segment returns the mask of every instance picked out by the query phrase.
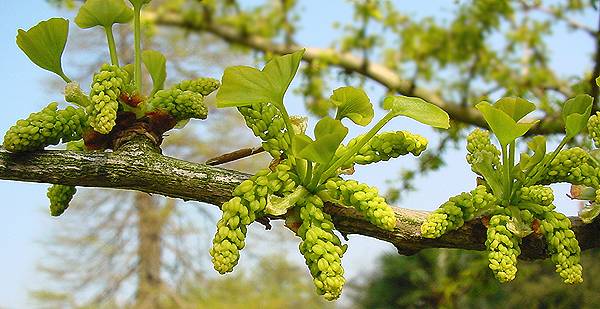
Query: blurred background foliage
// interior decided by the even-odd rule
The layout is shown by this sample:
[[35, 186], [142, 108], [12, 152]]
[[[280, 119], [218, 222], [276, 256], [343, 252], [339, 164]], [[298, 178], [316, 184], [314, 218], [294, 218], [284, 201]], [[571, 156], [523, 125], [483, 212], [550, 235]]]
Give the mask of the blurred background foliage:
[[[565, 99], [585, 92], [598, 99], [598, 88], [593, 81], [600, 73], [600, 42], [597, 0], [544, 1], [534, 0], [499, 1], [487, 0], [453, 1], [449, 11], [416, 16], [402, 11], [402, 1], [352, 0], [343, 3], [353, 11], [353, 19], [332, 25], [340, 35], [321, 46], [307, 46], [296, 38], [297, 30], [302, 27], [304, 8], [319, 2], [288, 0], [247, 1], [223, 0], [153, 0], [146, 14], [146, 46], [162, 51], [169, 60], [169, 79], [173, 81], [201, 76], [219, 77], [224, 67], [234, 62], [257, 65], [274, 55], [303, 47], [309, 47], [300, 75], [301, 83], [293, 90], [303, 98], [308, 112], [319, 117], [330, 113], [332, 107], [327, 99], [333, 84], [339, 83], [375, 88], [382, 95], [372, 99], [379, 103], [384, 95], [395, 93], [420, 97], [444, 107], [452, 117], [453, 130], [437, 132], [438, 138], [414, 168], [402, 170], [398, 179], [391, 179], [390, 200], [397, 200], [413, 187], [413, 178], [444, 166], [446, 150], [460, 144], [468, 129], [483, 124], [471, 107], [482, 100], [493, 100], [501, 96], [518, 95], [537, 103], [545, 122], [538, 130], [551, 134], [559, 133], [555, 117]], [[600, 308], [598, 266], [594, 263], [600, 256], [599, 250], [585, 252], [582, 257], [587, 280], [582, 286], [565, 288], [554, 274], [551, 264], [522, 262], [516, 281], [506, 285], [497, 284], [487, 268], [486, 257], [481, 253], [441, 249], [424, 251], [413, 256], [384, 255], [379, 260], [374, 273], [365, 273], [350, 282], [350, 297], [335, 304], [326, 304], [315, 294], [305, 270], [287, 261], [284, 254], [266, 255], [261, 253], [282, 251], [291, 241], [290, 233], [260, 233], [260, 244], [250, 244], [248, 255], [259, 252], [251, 265], [229, 276], [215, 278], [205, 253], [212, 234], [215, 212], [204, 207], [183, 206], [183, 202], [144, 194], [107, 190], [84, 190], [57, 229], [43, 242], [48, 254], [38, 268], [48, 277], [48, 285], [30, 292], [38, 307], [50, 308], [347, 308]], [[164, 153], [199, 163], [220, 154], [243, 147], [255, 146], [257, 142], [243, 126], [241, 117], [231, 110], [217, 110], [212, 106], [210, 121], [195, 123], [165, 139]], [[548, 39], [558, 29], [567, 29], [594, 48], [585, 71], [567, 75], [553, 67]], [[88, 82], [92, 72], [106, 59], [105, 51], [97, 47], [102, 38], [101, 33], [75, 32], [69, 65], [78, 67], [79, 80]], [[120, 27], [117, 35], [124, 63], [131, 62], [131, 38], [127, 27]], [[268, 163], [265, 155], [227, 165], [238, 170], [252, 171]], [[82, 1], [70, 0], [47, 0], [72, 15]], [[594, 21], [582, 20], [583, 16], [596, 16]]]

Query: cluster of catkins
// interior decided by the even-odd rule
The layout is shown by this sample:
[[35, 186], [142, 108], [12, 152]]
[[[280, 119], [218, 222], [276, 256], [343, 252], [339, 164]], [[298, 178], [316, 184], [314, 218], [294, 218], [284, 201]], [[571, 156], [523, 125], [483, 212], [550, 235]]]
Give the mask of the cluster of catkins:
[[[485, 244], [488, 250], [489, 266], [498, 280], [502, 282], [514, 280], [517, 270], [517, 259], [521, 252], [519, 248], [523, 235], [519, 236], [515, 228], [515, 215], [527, 226], [534, 227], [532, 231], [545, 239], [548, 252], [556, 266], [556, 270], [566, 283], [575, 284], [583, 281], [580, 261], [580, 248], [571, 227], [571, 222], [566, 216], [555, 211], [553, 191], [545, 185], [562, 182], [599, 188], [599, 169], [585, 150], [577, 147], [560, 151], [536, 184], [519, 189], [513, 201], [514, 207], [507, 207], [500, 205], [500, 201], [493, 195], [488, 185], [480, 185], [472, 191], [454, 196], [429, 215], [421, 227], [422, 236], [429, 238], [437, 238], [449, 231], [459, 228], [466, 222], [478, 216], [485, 216], [490, 219], [487, 223], [487, 239]], [[477, 129], [467, 137], [467, 160], [472, 166], [483, 153], [492, 154], [492, 167], [497, 170], [500, 166], [500, 151], [491, 143], [489, 131]], [[589, 123], [589, 130], [594, 140], [598, 140], [598, 116], [592, 116]]]
[[[28, 118], [20, 120], [6, 132], [2, 146], [7, 150], [15, 153], [42, 150], [47, 146], [67, 143], [67, 150], [84, 151], [89, 140], [83, 141], [89, 131], [104, 136], [111, 136], [117, 130], [127, 129], [117, 126], [119, 113], [124, 112], [139, 114], [137, 121], [143, 122], [157, 112], [164, 113], [173, 119], [173, 123], [193, 118], [205, 120], [208, 111], [203, 99], [219, 87], [219, 81], [211, 78], [202, 78], [182, 82], [169, 89], [159, 91], [150, 98], [144, 98], [136, 93], [131, 74], [124, 68], [114, 65], [104, 64], [94, 76], [88, 96], [74, 83], [69, 83], [65, 89], [65, 100], [75, 105], [60, 109], [55, 101], [40, 111], [30, 114]], [[47, 195], [50, 200], [50, 211], [53, 216], [58, 216], [64, 212], [76, 191], [74, 186], [54, 185], [49, 188]], [[155, 132], [161, 134], [165, 132]]]
[[[221, 273], [231, 272], [238, 262], [241, 250], [244, 246], [247, 226], [257, 218], [266, 214], [265, 210], [271, 196], [284, 198], [299, 189], [301, 181], [293, 165], [287, 158], [290, 142], [282, 116], [277, 108], [270, 104], [256, 104], [238, 108], [252, 132], [263, 141], [263, 148], [277, 161], [269, 168], [262, 170], [235, 188], [232, 199], [222, 205], [223, 214], [217, 225], [217, 229], [210, 252], [215, 269]], [[327, 180], [320, 186], [296, 202], [294, 208], [299, 224], [292, 228], [301, 239], [299, 249], [309, 269], [318, 293], [328, 300], [337, 299], [340, 295], [345, 282], [341, 260], [347, 247], [334, 232], [335, 227], [330, 216], [324, 209], [324, 202], [328, 201], [354, 208], [360, 212], [373, 224], [385, 230], [393, 230], [396, 224], [395, 213], [375, 188], [352, 180], [345, 180], [336, 175]], [[425, 149], [427, 142], [423, 137], [402, 131], [379, 134], [369, 141], [346, 165], [367, 164], [386, 160], [410, 153], [418, 155]], [[358, 138], [339, 148], [339, 153], [356, 143]]]

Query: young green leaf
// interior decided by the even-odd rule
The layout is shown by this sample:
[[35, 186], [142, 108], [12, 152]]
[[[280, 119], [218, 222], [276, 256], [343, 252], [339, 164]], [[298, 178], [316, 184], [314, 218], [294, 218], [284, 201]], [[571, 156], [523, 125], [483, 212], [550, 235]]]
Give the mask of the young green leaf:
[[165, 56], [161, 53], [157, 51], [151, 50], [145, 50], [142, 55], [142, 59], [145, 66], [151, 76], [153, 83], [153, 87], [152, 94], [153, 94], [162, 89], [163, 89], [166, 78], [166, 60]]
[[495, 102], [494, 107], [499, 109], [505, 112], [509, 116], [516, 122], [520, 120], [525, 116], [535, 110], [535, 104], [532, 103], [524, 99], [516, 97], [504, 97]]
[[577, 96], [566, 101], [563, 107], [562, 114], [563, 119], [565, 123], [566, 133], [567, 138], [571, 138], [578, 134], [582, 129], [586, 127], [589, 118], [591, 113], [593, 98], [586, 94], [581, 94]]
[[518, 123], [510, 116], [503, 111], [493, 106], [487, 102], [482, 102], [476, 105], [476, 107], [482, 113], [484, 118], [498, 139], [501, 145], [504, 147], [525, 134], [537, 122], [527, 123]]
[[297, 71], [305, 50], [301, 50], [294, 53], [282, 56], [275, 57], [268, 62], [262, 70], [258, 70], [254, 68], [246, 66], [236, 66], [227, 68], [224, 73], [222, 79], [222, 85], [219, 89], [216, 96], [216, 103], [218, 107], [233, 107], [244, 106], [259, 103], [271, 103], [275, 105], [280, 109], [284, 108], [282, 104], [284, 95]]
[[421, 98], [402, 96], [392, 96], [385, 98], [383, 104], [383, 108], [388, 110], [396, 116], [403, 115], [433, 127], [448, 129], [449, 127], [449, 116], [445, 111], [435, 105], [425, 101]]
[[493, 154], [487, 151], [481, 151], [479, 156], [475, 159], [472, 165], [475, 172], [483, 177], [492, 191], [495, 196], [500, 197], [502, 196], [504, 191], [501, 178], [501, 173], [493, 168]]
[[536, 136], [528, 142], [528, 146], [534, 153], [534, 155], [528, 158], [527, 162], [525, 162], [520, 166], [523, 171], [528, 171], [536, 165], [541, 162], [546, 154], [546, 138], [543, 136]]
[[19, 29], [16, 41], [20, 49], [28, 56], [31, 61], [40, 67], [51, 72], [55, 73], [63, 78], [66, 82], [70, 82], [63, 72], [61, 60], [63, 52], [65, 48], [68, 35], [68, 20], [60, 18], [53, 18], [39, 23], [37, 25], [26, 31]]
[[113, 24], [118, 23], [127, 23], [131, 21], [133, 17], [133, 11], [125, 4], [124, 0], [87, 0], [80, 8], [74, 22], [81, 28], [84, 29], [100, 26], [107, 28], [112, 27]]
[[370, 123], [374, 116], [373, 106], [369, 98], [362, 89], [346, 86], [334, 90], [329, 100], [337, 107], [336, 119], [340, 120], [344, 118], [348, 118], [358, 125], [365, 126]]
[[330, 117], [325, 117], [318, 122], [314, 130], [315, 136], [314, 142], [311, 138], [304, 134], [299, 134], [294, 136], [293, 148], [293, 152], [297, 157], [321, 164], [328, 164], [334, 156], [337, 149], [348, 133], [348, 129], [338, 120], [333, 119]]
[[600, 87], [600, 76], [598, 76], [595, 80], [597, 85]]

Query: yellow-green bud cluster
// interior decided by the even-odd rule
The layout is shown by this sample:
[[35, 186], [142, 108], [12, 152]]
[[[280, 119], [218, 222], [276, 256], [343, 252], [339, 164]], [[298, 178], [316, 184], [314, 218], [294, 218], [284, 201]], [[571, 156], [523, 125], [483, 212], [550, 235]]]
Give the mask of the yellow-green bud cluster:
[[333, 224], [329, 215], [323, 211], [323, 202], [319, 197], [312, 195], [303, 200], [299, 203], [300, 209], [300, 216], [302, 223], [298, 231], [298, 235], [302, 238], [299, 248], [312, 275], [314, 284], [319, 294], [324, 296], [328, 300], [332, 300], [336, 299], [340, 296], [342, 288], [345, 282], [343, 275], [344, 271], [341, 264], [341, 259], [347, 247], [342, 245], [340, 240], [333, 232]]
[[[416, 156], [420, 155], [427, 147], [428, 142], [424, 137], [405, 131], [396, 131], [394, 132], [387, 132], [376, 135], [363, 146], [354, 157], [350, 159], [347, 165], [355, 164], [365, 165], [382, 161], [387, 161], [394, 158], [411, 153]], [[351, 140], [347, 146], [338, 148], [338, 156], [341, 156], [341, 152], [347, 149], [351, 149], [363, 136], [361, 135]]]
[[267, 203], [267, 199], [270, 194], [279, 194], [288, 193], [294, 190], [297, 185], [295, 180], [290, 172], [289, 174], [290, 166], [284, 163], [278, 165], [273, 173], [268, 169], [261, 170], [254, 176], [238, 185], [233, 192], [234, 197], [230, 200], [222, 205], [223, 214], [217, 225], [217, 229], [210, 252], [215, 270], [222, 274], [232, 271], [239, 259], [239, 251], [244, 248], [247, 226], [254, 221], [257, 217], [265, 208]]
[[551, 205], [554, 200], [553, 190], [551, 188], [540, 185], [533, 185], [535, 186], [523, 187], [518, 191], [517, 195], [520, 200], [536, 204], [543, 206], [547, 206]]
[[556, 271], [563, 279], [565, 283], [574, 284], [583, 282], [582, 273], [582, 267], [580, 264], [580, 248], [574, 233], [570, 228], [571, 224], [570, 220], [562, 214], [554, 211], [550, 211], [545, 214], [544, 220], [541, 221], [540, 228], [545, 237], [548, 251], [551, 256], [551, 260], [556, 264]]
[[275, 158], [279, 158], [282, 152], [288, 150], [290, 144], [290, 140], [289, 136], [286, 132], [286, 128], [285, 123], [280, 113], [274, 105], [270, 104], [254, 104], [250, 106], [241, 107], [237, 108], [244, 118], [248, 127], [253, 131], [254, 135], [262, 139], [263, 141], [262, 145], [265, 150]]
[[600, 187], [600, 180], [598, 175], [600, 175], [600, 167], [596, 167], [594, 163], [591, 160], [588, 153], [584, 150], [578, 147], [574, 147], [569, 149], [561, 150], [554, 160], [550, 162], [546, 171], [542, 176], [539, 182], [541, 184], [548, 184], [561, 182], [565, 182], [577, 185], [584, 185], [589, 187], [598, 188]]
[[517, 271], [517, 258], [521, 252], [519, 245], [521, 239], [512, 234], [507, 226], [511, 218], [506, 215], [501, 214], [490, 217], [487, 235], [486, 246], [488, 250], [489, 267], [493, 272], [496, 278], [501, 282], [508, 282], [514, 279]]
[[50, 212], [52, 216], [60, 216], [67, 209], [72, 198], [76, 194], [76, 189], [74, 186], [56, 185], [52, 185], [47, 192], [47, 196], [50, 201]]
[[207, 96], [220, 87], [220, 83], [217, 79], [209, 78], [199, 78], [192, 80], [186, 80], [181, 82], [173, 87], [185, 91], [191, 91], [195, 93], [201, 94], [203, 96]]
[[24, 120], [18, 120], [17, 123], [8, 130], [4, 137], [3, 145], [6, 150], [13, 152], [19, 152], [40, 150], [49, 145], [55, 145], [61, 142], [67, 142], [81, 138], [84, 129], [87, 124], [87, 117], [84, 110], [80, 108], [75, 108], [70, 106], [63, 110], [59, 110], [57, 102], [53, 102], [39, 112], [30, 114], [28, 118]]
[[496, 200], [492, 194], [487, 191], [485, 186], [481, 185], [470, 192], [464, 192], [458, 195], [452, 197], [429, 215], [425, 221], [421, 226], [421, 233], [423, 237], [430, 238], [437, 238], [449, 231], [454, 230], [462, 226], [464, 222], [472, 219], [478, 211], [491, 206]]
[[492, 164], [495, 169], [500, 165], [500, 152], [497, 147], [492, 144], [490, 138], [490, 131], [480, 129], [476, 129], [467, 136], [467, 145], [466, 147], [468, 152], [466, 156], [467, 162], [471, 165], [475, 162], [476, 158], [483, 152], [489, 152], [492, 156]]
[[204, 103], [204, 97], [199, 93], [187, 90], [182, 90], [175, 87], [168, 90], [161, 90], [157, 92], [151, 100], [150, 104], [153, 108], [163, 110], [167, 112], [177, 120], [179, 121], [193, 118], [200, 119], [206, 119], [208, 113], [208, 109]]
[[333, 199], [338, 201], [345, 205], [354, 207], [363, 214], [369, 222], [385, 230], [393, 230], [396, 225], [396, 219], [395, 214], [391, 207], [386, 203], [385, 199], [378, 194], [377, 188], [352, 180], [344, 180], [340, 178], [327, 180], [326, 186], [327, 192]]
[[593, 115], [589, 118], [587, 126], [588, 130], [590, 136], [594, 142], [596, 148], [600, 148], [600, 112], [598, 112], [594, 115]]
[[90, 124], [94, 130], [102, 134], [108, 134], [114, 126], [116, 121], [119, 104], [118, 100], [125, 83], [128, 81], [128, 72], [115, 65], [104, 64], [98, 73], [94, 74], [93, 81], [91, 86], [90, 97], [92, 104], [87, 107], [87, 111], [90, 118]]

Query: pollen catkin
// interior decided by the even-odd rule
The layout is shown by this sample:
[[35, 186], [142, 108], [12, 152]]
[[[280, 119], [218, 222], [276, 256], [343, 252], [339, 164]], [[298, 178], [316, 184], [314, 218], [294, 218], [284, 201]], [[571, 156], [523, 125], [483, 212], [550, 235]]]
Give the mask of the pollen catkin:
[[192, 80], [185, 80], [174, 86], [174, 88], [179, 89], [183, 91], [189, 91], [200, 94], [203, 96], [207, 96], [220, 87], [220, 83], [217, 79], [209, 78], [199, 78]]
[[199, 93], [187, 90], [182, 90], [174, 87], [174, 88], [167, 90], [159, 90], [150, 101], [150, 105], [155, 109], [164, 110], [179, 121], [193, 118], [198, 119], [207, 119], [208, 110], [204, 102], [203, 96]]
[[596, 112], [596, 114], [592, 115], [589, 119], [587, 124], [588, 132], [594, 143], [596, 147], [596, 148], [600, 148], [600, 112]]
[[476, 129], [467, 136], [467, 145], [466, 147], [468, 152], [466, 156], [466, 159], [469, 164], [472, 165], [476, 162], [476, 158], [483, 152], [489, 152], [492, 156], [492, 166], [497, 169], [500, 165], [500, 152], [497, 147], [492, 144], [490, 138], [490, 131], [480, 129]]
[[255, 220], [264, 210], [266, 206], [268, 195], [273, 194], [282, 195], [291, 193], [297, 186], [295, 177], [290, 172], [290, 166], [285, 162], [278, 164], [274, 171], [267, 169], [262, 170], [249, 179], [244, 181], [234, 189], [232, 199], [222, 205], [223, 214], [217, 225], [217, 230], [213, 240], [213, 245], [210, 252], [215, 270], [222, 274], [232, 271], [234, 267], [237, 263], [240, 255], [239, 251], [244, 248], [247, 226]]
[[300, 211], [300, 216], [302, 223], [297, 233], [302, 239], [299, 249], [304, 258], [313, 278], [313, 282], [317, 290], [318, 294], [323, 295], [326, 300], [333, 300], [339, 298], [345, 281], [343, 276], [344, 272], [341, 263], [341, 258], [346, 250], [346, 246], [341, 244], [340, 240], [333, 232], [333, 224], [329, 215], [323, 211], [323, 201], [318, 197], [313, 195], [306, 198], [299, 203]]
[[570, 183], [574, 185], [583, 185], [595, 188], [600, 188], [600, 167], [596, 167], [594, 163], [591, 160], [588, 153], [584, 150], [578, 147], [574, 147], [569, 149], [561, 150], [555, 158], [550, 163], [544, 174], [542, 174], [538, 183], [541, 184], [548, 184], [564, 182]]
[[72, 198], [76, 192], [76, 188], [72, 186], [58, 185], [52, 185], [47, 192], [47, 196], [50, 201], [50, 212], [52, 216], [60, 216], [67, 209]]
[[94, 74], [93, 81], [91, 86], [90, 97], [92, 103], [87, 107], [87, 111], [90, 118], [90, 124], [94, 130], [102, 134], [108, 134], [114, 126], [116, 121], [119, 104], [118, 99], [125, 84], [129, 78], [127, 72], [119, 67], [114, 65], [104, 64], [98, 73]]
[[263, 140], [262, 147], [274, 158], [280, 158], [283, 152], [288, 150], [290, 143], [290, 139], [286, 129], [285, 123], [280, 113], [275, 106], [269, 103], [264, 104], [254, 104], [249, 106], [239, 107], [238, 110], [242, 116], [243, 116], [247, 126], [253, 131], [254, 135]]
[[[363, 146], [353, 157], [349, 159], [345, 166], [349, 166], [354, 164], [366, 165], [382, 161], [387, 161], [391, 159], [411, 153], [415, 156], [419, 156], [427, 147], [428, 141], [422, 136], [405, 131], [397, 131], [393, 132], [386, 132], [376, 135]], [[350, 140], [349, 145], [338, 148], [336, 156], [340, 157], [342, 153], [351, 148], [362, 138], [362, 135]]]
[[6, 150], [13, 152], [19, 152], [40, 150], [47, 146], [69, 141], [80, 139], [84, 129], [87, 125], [87, 117], [83, 108], [75, 108], [70, 106], [63, 110], [59, 110], [56, 101], [46, 106], [42, 111], [30, 114], [28, 118], [23, 120], [18, 120], [17, 123], [8, 130], [4, 137], [3, 145]]
[[437, 238], [449, 231], [457, 229], [463, 225], [465, 221], [473, 219], [478, 210], [489, 207], [497, 201], [492, 194], [488, 192], [485, 186], [481, 185], [470, 192], [464, 192], [451, 198], [428, 216], [425, 221], [421, 226], [421, 233], [423, 237], [430, 238]]
[[521, 240], [510, 232], [506, 226], [509, 222], [510, 216], [499, 214], [501, 215], [495, 215], [490, 218], [487, 234], [487, 239], [485, 243], [488, 250], [489, 267], [493, 272], [496, 278], [501, 282], [508, 282], [514, 280], [517, 270], [517, 259], [521, 252], [519, 245]]
[[385, 230], [393, 230], [396, 225], [396, 217], [392, 208], [388, 205], [383, 197], [379, 196], [377, 188], [352, 180], [344, 180], [340, 178], [328, 180], [326, 184], [327, 193], [334, 199], [347, 206], [351, 206], [355, 208], [364, 215], [369, 222]]
[[548, 206], [552, 204], [554, 200], [553, 192], [551, 188], [540, 185], [533, 185], [535, 186], [523, 187], [517, 192], [517, 196], [518, 196], [520, 200], [524, 201], [529, 202], [543, 206]]
[[555, 264], [557, 273], [562, 277], [565, 283], [571, 284], [575, 284], [583, 282], [582, 273], [582, 267], [580, 264], [580, 248], [574, 233], [571, 229], [571, 221], [563, 214], [553, 211], [548, 211], [541, 222], [540, 229], [545, 237], [548, 250], [552, 260]]

